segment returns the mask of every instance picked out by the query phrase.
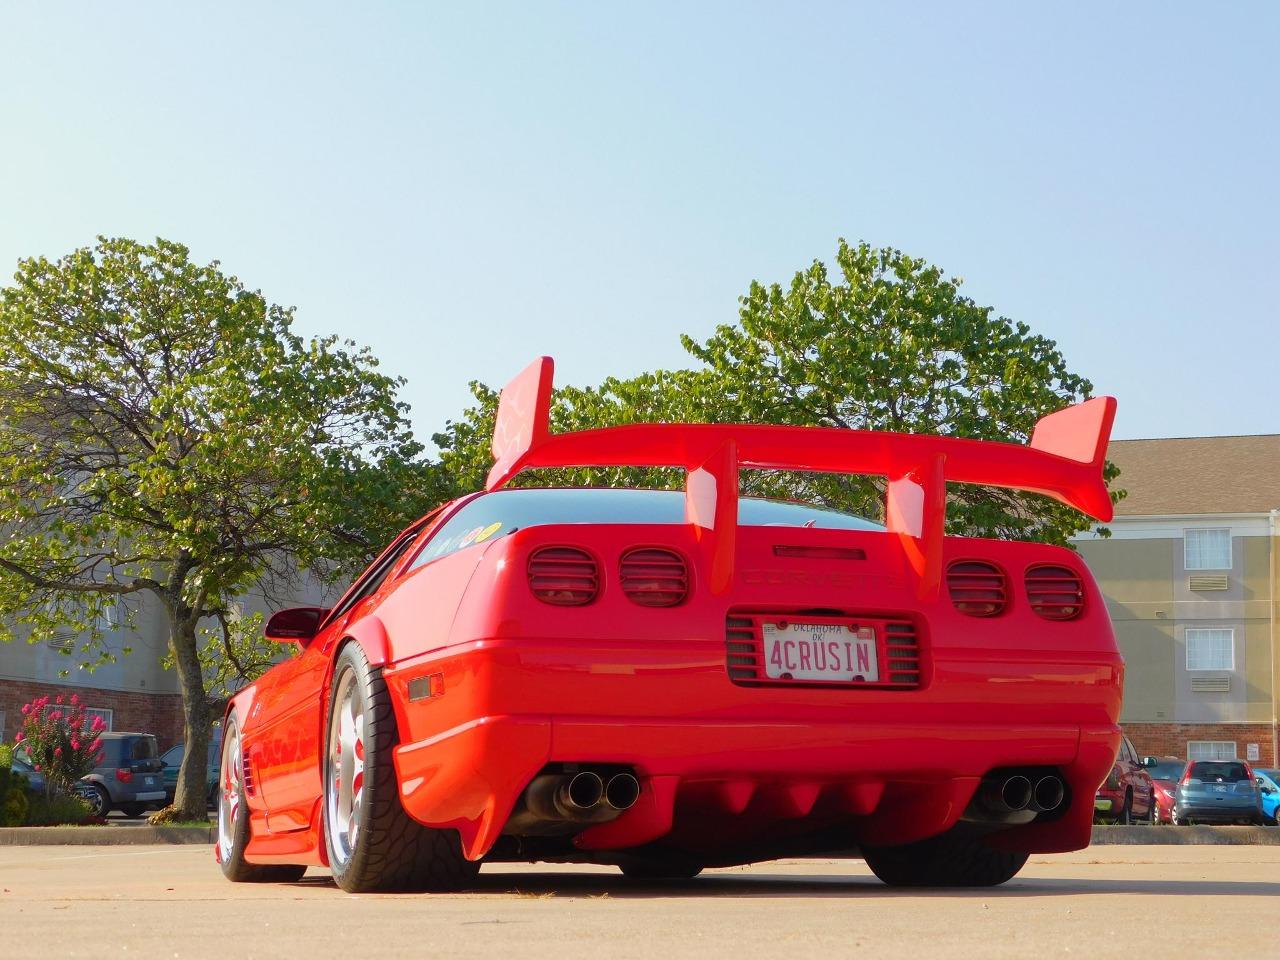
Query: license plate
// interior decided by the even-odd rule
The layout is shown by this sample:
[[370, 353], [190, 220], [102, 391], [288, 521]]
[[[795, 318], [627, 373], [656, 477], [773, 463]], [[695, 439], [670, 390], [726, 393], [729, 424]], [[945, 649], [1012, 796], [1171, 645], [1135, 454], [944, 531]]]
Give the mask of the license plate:
[[1227, 791], [1227, 787], [1223, 785], [1215, 785], [1210, 788], [1215, 793], [1220, 793], [1225, 794]]
[[761, 625], [767, 677], [771, 679], [837, 682], [875, 682], [880, 679], [875, 632], [872, 627], [780, 621]]
[[154, 777], [149, 776], [145, 778], [145, 784], [149, 786], [154, 784]]

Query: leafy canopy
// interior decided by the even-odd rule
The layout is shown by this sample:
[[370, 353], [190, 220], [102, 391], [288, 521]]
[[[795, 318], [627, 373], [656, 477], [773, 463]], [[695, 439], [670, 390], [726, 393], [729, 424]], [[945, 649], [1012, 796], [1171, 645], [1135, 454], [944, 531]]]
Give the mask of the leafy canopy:
[[241, 655], [252, 660], [251, 631], [236, 629], [234, 599], [252, 588], [270, 595], [292, 583], [299, 567], [328, 576], [355, 567], [438, 494], [417, 462], [420, 449], [404, 424], [405, 407], [395, 399], [398, 382], [380, 373], [370, 352], [330, 337], [305, 342], [291, 332], [292, 310], [271, 304], [214, 264], [195, 264], [184, 246], [160, 239], [149, 246], [125, 239], [105, 239], [55, 261], [38, 257], [20, 262], [13, 285], [0, 290], [0, 638], [9, 639], [18, 614], [33, 642], [70, 629], [87, 637], [82, 654], [98, 653], [107, 617], [130, 618], [142, 592], [162, 599], [176, 636], [198, 629], [219, 639], [205, 654], [225, 666], [225, 653], [239, 642]]
[[[609, 378], [597, 388], [567, 388], [556, 391], [552, 429], [563, 430], [650, 421], [770, 423], [940, 434], [1026, 443], [1037, 418], [1090, 396], [1091, 382], [1070, 371], [1055, 343], [960, 294], [960, 280], [900, 251], [841, 241], [835, 259], [836, 277], [821, 260], [796, 273], [788, 285], [753, 283], [740, 302], [738, 323], [720, 325], [704, 342], [683, 336], [684, 347], [702, 365], [693, 370], [659, 371], [631, 379]], [[1020, 538], [1062, 543], [1089, 524], [1086, 517], [1045, 497], [967, 485], [949, 487], [948, 530], [954, 534]], [[743, 474], [744, 492], [817, 502], [873, 518], [883, 513], [883, 479], [874, 477], [759, 472]], [[444, 466], [458, 491], [479, 487], [487, 470], [497, 393], [482, 384], [472, 384], [477, 403], [435, 437]], [[670, 471], [566, 471], [521, 476], [520, 483], [629, 482], [678, 487], [684, 478]]]

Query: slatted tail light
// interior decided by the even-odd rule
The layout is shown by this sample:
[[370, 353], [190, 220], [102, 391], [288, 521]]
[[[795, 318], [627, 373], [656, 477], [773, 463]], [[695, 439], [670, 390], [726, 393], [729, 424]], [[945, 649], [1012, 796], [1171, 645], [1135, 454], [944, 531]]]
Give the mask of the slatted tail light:
[[683, 557], [674, 551], [660, 548], [635, 548], [622, 555], [620, 566], [620, 582], [623, 591], [632, 602], [646, 607], [670, 607], [679, 605], [688, 597], [689, 579], [687, 565]]
[[540, 600], [549, 604], [564, 606], [581, 606], [591, 603], [597, 595], [600, 583], [599, 568], [595, 558], [585, 550], [564, 546], [545, 546], [533, 552], [528, 561], [528, 578], [531, 591]]
[[988, 562], [973, 560], [951, 562], [947, 569], [947, 586], [953, 605], [961, 612], [974, 617], [990, 617], [998, 615], [1006, 608], [1008, 600], [1007, 580], [1003, 570]]
[[1084, 589], [1080, 575], [1068, 567], [1057, 565], [1039, 565], [1027, 569], [1025, 583], [1028, 600], [1034, 612], [1045, 619], [1060, 621], [1073, 619], [1081, 613], [1084, 603]]

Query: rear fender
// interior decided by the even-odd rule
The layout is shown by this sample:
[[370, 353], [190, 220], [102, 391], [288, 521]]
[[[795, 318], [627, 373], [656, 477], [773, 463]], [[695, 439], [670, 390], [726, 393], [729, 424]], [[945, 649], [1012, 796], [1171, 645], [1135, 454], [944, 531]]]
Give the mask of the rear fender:
[[[333, 660], [346, 643], [353, 641], [359, 644], [372, 668], [384, 666], [392, 661], [392, 653], [390, 641], [385, 626], [377, 616], [367, 616], [348, 626], [344, 637], [334, 650]], [[332, 681], [332, 659], [329, 674], [327, 681]]]

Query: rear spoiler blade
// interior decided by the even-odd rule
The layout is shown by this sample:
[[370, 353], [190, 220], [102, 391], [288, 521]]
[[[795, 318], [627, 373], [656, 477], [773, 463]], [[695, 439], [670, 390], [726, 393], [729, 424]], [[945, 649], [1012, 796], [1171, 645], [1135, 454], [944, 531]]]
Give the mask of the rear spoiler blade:
[[972, 483], [1045, 494], [1104, 523], [1113, 517], [1112, 502], [1103, 477], [1105, 455], [1116, 408], [1114, 397], [1098, 397], [1048, 415], [1037, 423], [1029, 445], [926, 435], [811, 427], [727, 424], [635, 424], [554, 435], [548, 429], [554, 364], [550, 357], [538, 358], [501, 392], [492, 449], [495, 459], [485, 489], [496, 490], [524, 469], [547, 467], [672, 467], [687, 470], [686, 515], [711, 553], [713, 590], [723, 592], [731, 578], [737, 514], [738, 475], [741, 467], [884, 475], [888, 481], [886, 520], [890, 531], [898, 535], [923, 593], [935, 592], [939, 584], [947, 482]]

